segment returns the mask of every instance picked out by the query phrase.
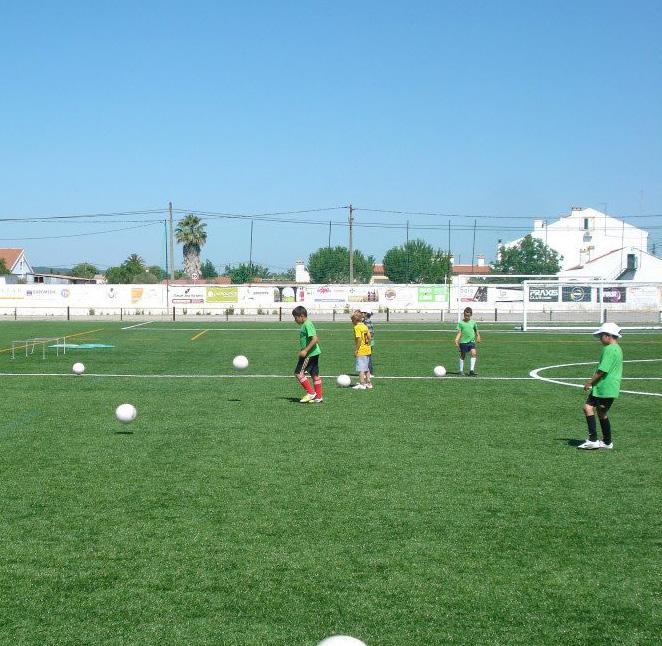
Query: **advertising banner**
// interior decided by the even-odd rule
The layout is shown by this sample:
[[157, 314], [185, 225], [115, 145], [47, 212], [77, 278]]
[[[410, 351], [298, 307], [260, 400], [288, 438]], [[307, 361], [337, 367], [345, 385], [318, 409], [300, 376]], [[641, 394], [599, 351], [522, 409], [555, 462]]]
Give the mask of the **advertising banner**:
[[419, 286], [417, 289], [417, 299], [419, 303], [448, 303], [449, 297], [449, 288], [445, 285], [431, 285], [429, 286]]
[[352, 303], [375, 302], [379, 302], [379, 294], [374, 286], [366, 285], [361, 285], [359, 286], [353, 286], [349, 288], [348, 297], [348, 302]]
[[[209, 286], [205, 288], [204, 300], [180, 301], [176, 301], [172, 299], [172, 303], [179, 302], [185, 302], [196, 303], [200, 302], [215, 303], [237, 303], [239, 300], [239, 288], [236, 286]], [[192, 292], [187, 292], [188, 294], [192, 294]]]
[[487, 302], [488, 298], [488, 290], [487, 286], [472, 286], [470, 285], [461, 287], [461, 293], [460, 300], [463, 302]]
[[602, 303], [626, 303], [626, 287], [606, 287], [602, 289]]
[[[200, 304], [204, 303], [205, 291], [205, 287], [201, 286], [180, 286], [176, 285], [170, 287], [170, 302], [173, 304]], [[206, 288], [209, 289], [216, 289], [214, 288]]]
[[528, 300], [531, 302], [558, 302], [559, 296], [559, 287], [530, 287]]
[[296, 291], [294, 287], [290, 286], [286, 286], [284, 287], [273, 287], [273, 299], [274, 303], [284, 302], [287, 303], [292, 303], [296, 301]]
[[298, 296], [298, 301], [303, 301], [306, 303], [313, 303], [334, 305], [335, 304], [344, 306], [347, 302], [347, 299], [349, 287], [344, 285], [320, 285], [318, 286], [312, 286], [299, 289]]
[[568, 287], [564, 286], [562, 289], [562, 302], [592, 302], [591, 286], [576, 286]]

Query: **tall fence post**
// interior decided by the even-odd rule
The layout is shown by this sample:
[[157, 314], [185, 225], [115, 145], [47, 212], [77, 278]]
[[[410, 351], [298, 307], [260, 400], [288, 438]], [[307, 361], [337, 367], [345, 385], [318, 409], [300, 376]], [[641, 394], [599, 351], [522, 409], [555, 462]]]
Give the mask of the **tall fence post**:
[[494, 314], [494, 321], [497, 322], [498, 320], [498, 311], [497, 307], [495, 307]]
[[386, 310], [386, 322], [388, 323], [390, 320], [390, 308], [387, 307]]
[[279, 319], [278, 317], [279, 322], [282, 322], [282, 307], [283, 306], [279, 307]]
[[67, 321], [70, 321], [70, 306], [67, 306]]
[[332, 313], [332, 321], [335, 322], [336, 320], [336, 310], [334, 306]]
[[120, 321], [123, 321], [123, 308], [120, 308]]
[[176, 310], [175, 306], [173, 306], [172, 311], [172, 321], [174, 322], [176, 319]]

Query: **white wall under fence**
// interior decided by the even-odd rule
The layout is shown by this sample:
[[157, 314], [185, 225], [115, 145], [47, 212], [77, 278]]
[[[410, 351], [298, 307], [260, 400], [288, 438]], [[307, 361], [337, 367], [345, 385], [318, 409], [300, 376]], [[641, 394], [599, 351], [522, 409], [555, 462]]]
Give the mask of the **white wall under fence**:
[[123, 319], [210, 317], [216, 320], [249, 317], [260, 319], [289, 319], [292, 308], [299, 304], [328, 320], [357, 309], [370, 309], [378, 315], [387, 315], [390, 320], [405, 320], [410, 316], [437, 321], [454, 320], [467, 305], [473, 308], [475, 319], [486, 321], [521, 321], [525, 315], [532, 321], [584, 321], [607, 317], [659, 322], [662, 309], [662, 283], [569, 283], [533, 281], [515, 284], [471, 284], [467, 276], [460, 276], [451, 287], [444, 285], [268, 285], [264, 284], [220, 286], [214, 285], [0, 285], [0, 318], [118, 318]]

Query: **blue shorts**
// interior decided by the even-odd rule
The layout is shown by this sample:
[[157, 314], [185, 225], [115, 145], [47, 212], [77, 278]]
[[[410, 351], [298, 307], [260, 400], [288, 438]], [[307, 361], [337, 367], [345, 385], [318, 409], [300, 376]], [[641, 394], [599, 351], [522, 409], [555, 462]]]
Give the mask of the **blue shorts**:
[[368, 355], [366, 356], [357, 356], [356, 359], [355, 368], [357, 372], [369, 372], [369, 362], [370, 356]]
[[471, 350], [476, 348], [476, 346], [475, 342], [471, 342], [467, 343], [460, 343], [459, 346], [459, 351], [462, 353], [470, 353]]

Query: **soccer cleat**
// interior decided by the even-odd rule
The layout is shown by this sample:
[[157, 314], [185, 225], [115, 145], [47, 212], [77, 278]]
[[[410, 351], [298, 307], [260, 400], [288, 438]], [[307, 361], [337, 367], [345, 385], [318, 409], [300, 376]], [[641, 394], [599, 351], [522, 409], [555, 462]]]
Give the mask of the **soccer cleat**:
[[469, 373], [469, 376], [472, 377], [476, 377], [477, 375], [478, 374], [474, 371], [472, 369]]
[[602, 449], [609, 449], [609, 450], [613, 449], [613, 442], [609, 444], [606, 444], [604, 441], [600, 440], [599, 443], [599, 448]]
[[316, 399], [316, 395], [314, 393], [312, 394], [307, 394], [302, 398], [300, 399], [300, 403], [306, 403], [314, 401]]
[[588, 438], [584, 443], [580, 444], [577, 448], [580, 449], [589, 450], [596, 449], [600, 448], [600, 444], [601, 444], [598, 440], [592, 441]]
[[358, 383], [351, 388], [356, 389], [366, 389], [366, 385], [361, 383]]
[[365, 384], [367, 390], [368, 389], [373, 389], [373, 387], [372, 383], [369, 382]]

